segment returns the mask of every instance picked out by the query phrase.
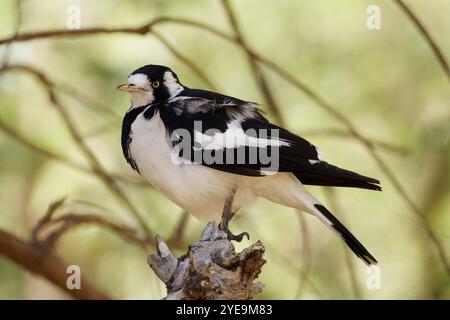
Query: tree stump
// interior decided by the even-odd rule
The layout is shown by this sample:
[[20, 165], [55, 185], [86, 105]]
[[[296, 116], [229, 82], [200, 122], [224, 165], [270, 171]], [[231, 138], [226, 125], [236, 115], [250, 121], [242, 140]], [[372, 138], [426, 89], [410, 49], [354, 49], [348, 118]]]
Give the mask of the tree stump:
[[242, 300], [251, 299], [263, 289], [264, 285], [259, 282], [254, 282], [260, 273], [265, 261], [263, 257], [265, 249], [263, 244], [259, 241], [237, 254], [234, 247], [227, 237], [226, 233], [218, 229], [216, 222], [210, 221], [205, 228], [198, 242], [190, 246], [186, 254], [177, 259], [171, 252], [166, 243], [158, 236], [156, 237], [157, 251], [148, 255], [148, 263], [159, 278], [165, 283], [167, 290], [167, 296], [163, 299], [174, 300], [192, 300], [227, 299]]

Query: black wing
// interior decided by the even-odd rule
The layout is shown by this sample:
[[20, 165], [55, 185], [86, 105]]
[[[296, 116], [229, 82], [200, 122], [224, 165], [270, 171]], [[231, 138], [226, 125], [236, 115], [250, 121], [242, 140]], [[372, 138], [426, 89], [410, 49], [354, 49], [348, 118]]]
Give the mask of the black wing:
[[159, 109], [161, 118], [168, 130], [174, 147], [182, 158], [197, 163], [219, 170], [242, 175], [255, 176], [263, 176], [272, 172], [292, 172], [303, 184], [312, 185], [352, 187], [376, 190], [381, 190], [378, 180], [355, 173], [351, 171], [339, 168], [323, 161], [317, 148], [306, 140], [282, 128], [271, 123], [260, 114], [253, 103], [207, 91], [187, 89], [179, 96], [166, 102]]

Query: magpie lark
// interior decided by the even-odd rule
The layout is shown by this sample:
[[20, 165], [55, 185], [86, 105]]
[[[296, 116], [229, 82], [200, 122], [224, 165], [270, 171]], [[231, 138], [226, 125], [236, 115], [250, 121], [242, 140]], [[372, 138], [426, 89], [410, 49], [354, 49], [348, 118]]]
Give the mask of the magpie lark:
[[[122, 134], [122, 147], [124, 156], [133, 169], [140, 174], [172, 201], [193, 215], [201, 219], [220, 218], [226, 200], [233, 195], [232, 214], [259, 197], [312, 214], [340, 236], [355, 254], [368, 265], [377, 264], [376, 260], [339, 220], [305, 189], [304, 185], [347, 187], [380, 190], [379, 181], [332, 165], [325, 161], [320, 151], [308, 141], [270, 122], [258, 111], [257, 104], [214, 92], [189, 88], [181, 84], [176, 74], [169, 68], [157, 65], [147, 65], [134, 71], [128, 78], [127, 84], [119, 85], [117, 89], [129, 92], [132, 105], [123, 119]], [[233, 236], [228, 230], [228, 220], [222, 221], [229, 236]], [[235, 238], [241, 240], [242, 235]]]

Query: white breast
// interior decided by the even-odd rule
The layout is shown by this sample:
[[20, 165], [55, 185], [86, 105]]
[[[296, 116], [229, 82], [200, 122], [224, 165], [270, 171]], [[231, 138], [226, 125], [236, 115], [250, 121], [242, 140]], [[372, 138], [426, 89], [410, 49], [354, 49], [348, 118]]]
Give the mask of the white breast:
[[172, 161], [171, 147], [168, 140], [167, 133], [157, 110], [152, 119], [148, 120], [144, 118], [142, 113], [136, 118], [131, 127], [132, 140], [130, 144], [130, 152], [139, 169], [141, 175], [149, 181], [167, 197], [175, 203], [193, 215], [201, 219], [219, 218], [226, 198], [233, 186], [238, 187], [234, 203], [235, 210], [253, 200], [255, 196], [251, 190], [240, 176], [219, 171], [197, 164], [188, 164], [181, 161]]

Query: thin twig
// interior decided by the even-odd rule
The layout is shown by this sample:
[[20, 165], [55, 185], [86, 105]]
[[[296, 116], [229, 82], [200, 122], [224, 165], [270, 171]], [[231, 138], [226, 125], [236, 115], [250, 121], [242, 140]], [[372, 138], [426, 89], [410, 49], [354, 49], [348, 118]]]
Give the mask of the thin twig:
[[271, 246], [270, 242], [264, 241], [264, 237], [262, 235], [258, 230], [256, 225], [254, 224], [251, 226], [246, 223], [244, 219], [241, 218], [238, 223], [242, 225], [248, 230], [252, 229], [252, 234], [256, 235], [256, 237], [265, 243], [269, 243], [265, 246], [268, 248], [267, 252], [277, 257], [276, 260], [284, 267], [290, 268], [293, 274], [298, 275], [304, 279], [305, 283], [307, 283], [314, 293], [319, 297], [323, 299], [326, 297], [321, 291], [316, 284], [311, 278], [310, 274], [306, 273], [301, 267], [299, 267], [292, 262], [289, 257], [285, 256], [277, 247]]
[[181, 244], [184, 238], [185, 233], [187, 224], [189, 219], [189, 214], [187, 211], [183, 211], [182, 215], [172, 236], [170, 241], [173, 243], [177, 243]]
[[[308, 226], [304, 217], [304, 213], [298, 211], [297, 218], [299, 223], [302, 240], [302, 245], [301, 252], [303, 264], [303, 270], [304, 274], [309, 275], [312, 265], [311, 252], [310, 235], [308, 230]], [[299, 278], [297, 290], [295, 297], [296, 299], [300, 299], [302, 295], [304, 287], [303, 282], [304, 284], [304, 277], [300, 274]]]
[[133, 242], [141, 246], [144, 250], [148, 250], [149, 246], [154, 246], [155, 243], [153, 238], [150, 238], [144, 235], [140, 236], [136, 230], [113, 222], [100, 216], [91, 214], [81, 214], [69, 213], [46, 222], [44, 227], [40, 228], [39, 233], [43, 232], [52, 226], [59, 225], [57, 229], [49, 233], [44, 240], [39, 240], [38, 242], [42, 243], [45, 248], [52, 249], [60, 238], [63, 235], [68, 231], [81, 225], [89, 224], [93, 224], [110, 230], [114, 233], [124, 238], [125, 240]]
[[53, 81], [52, 84], [56, 90], [65, 94], [80, 103], [80, 105], [91, 111], [98, 112], [105, 116], [109, 118], [109, 124], [113, 127], [120, 127], [121, 119], [119, 115], [114, 112], [112, 108], [98, 102], [76, 89], [69, 86], [65, 84], [60, 81]]
[[268, 247], [268, 252], [269, 252], [274, 255], [277, 256], [277, 260], [282, 260], [282, 264], [287, 267], [291, 268], [292, 272], [299, 275], [304, 279], [305, 283], [309, 284], [309, 286], [315, 294], [319, 297], [323, 299], [325, 299], [326, 296], [319, 289], [315, 282], [311, 279], [310, 274], [305, 272], [305, 270], [301, 269], [291, 262], [289, 258], [287, 257], [277, 249], [275, 247], [266, 245], [267, 249]]
[[[21, 8], [22, 2], [21, 0], [16, 0], [16, 20], [14, 28], [14, 36], [18, 36], [20, 28], [22, 23], [22, 12]], [[7, 65], [10, 57], [11, 49], [10, 43], [5, 45], [2, 56], [0, 66], [3, 67]]]
[[33, 244], [38, 244], [38, 235], [40, 231], [52, 218], [54, 214], [58, 209], [62, 207], [65, 201], [65, 197], [50, 204], [44, 216], [40, 219], [32, 230], [31, 235], [31, 240]]
[[378, 165], [389, 179], [401, 196], [406, 202], [413, 211], [413, 212], [421, 223], [421, 225], [425, 231], [427, 235], [434, 244], [438, 252], [439, 257], [442, 262], [447, 273], [450, 275], [450, 263], [448, 259], [447, 253], [444, 245], [433, 230], [432, 226], [425, 216], [408, 194], [398, 179], [392, 171], [386, 164], [382, 159], [376, 152], [376, 151], [370, 148], [370, 152]]
[[[353, 255], [347, 247], [341, 246], [344, 248], [344, 252], [347, 266], [349, 273], [350, 281], [355, 299], [359, 300], [362, 299], [361, 289], [357, 279], [356, 271], [354, 266], [354, 262]], [[337, 198], [333, 189], [331, 188], [327, 188], [325, 193], [329, 201], [330, 207], [333, 212], [340, 212], [340, 219], [345, 225], [345, 218], [343, 212], [338, 204]]]
[[[58, 210], [62, 210], [65, 203], [65, 198], [56, 201], [50, 205], [46, 213], [38, 222], [32, 230], [32, 243], [38, 247], [49, 252], [53, 250], [58, 240], [69, 231], [79, 226], [88, 224], [98, 226], [109, 230], [128, 241], [136, 244], [147, 252], [148, 248], [154, 246], [155, 242], [154, 238], [141, 233], [136, 230], [110, 220], [95, 214], [81, 214], [75, 213], [68, 206], [64, 206], [66, 209], [62, 216], [54, 217]], [[172, 246], [178, 248], [182, 247], [183, 237], [183, 231], [176, 233], [167, 241]], [[89, 206], [106, 212], [110, 209], [85, 201], [76, 201], [71, 203], [77, 203]], [[179, 224], [185, 224], [182, 220]], [[184, 216], [183, 220], [187, 220]]]
[[[43, 147], [33, 142], [23, 135], [16, 130], [10, 127], [0, 119], [0, 130], [7, 135], [33, 151], [38, 154], [46, 158], [59, 162], [72, 168], [83, 172], [89, 174], [94, 174], [93, 170], [83, 165], [76, 162], [65, 156], [58, 154]], [[149, 187], [149, 184], [142, 180], [113, 173], [108, 174], [118, 182], [133, 184], [137, 186], [144, 187]]]
[[37, 32], [19, 34], [0, 40], [0, 45], [1, 45], [13, 42], [22, 42], [40, 39], [59, 37], [64, 37], [81, 36], [99, 34], [110, 34], [119, 33], [140, 35], [144, 35], [151, 32], [153, 27], [159, 24], [170, 23], [185, 25], [205, 30], [226, 39], [233, 40], [237, 40], [214, 27], [195, 21], [189, 19], [173, 17], [159, 17], [139, 27], [107, 28], [100, 27], [94, 28], [88, 28], [72, 30], [56, 30]]
[[280, 109], [277, 104], [273, 96], [262, 69], [258, 64], [254, 56], [246, 49], [248, 46], [244, 38], [238, 23], [235, 15], [228, 0], [222, 0], [222, 6], [223, 6], [229, 21], [235, 34], [235, 38], [239, 47], [243, 48], [246, 54], [247, 59], [250, 66], [252, 70], [252, 73], [268, 106], [269, 106], [271, 112], [274, 116], [277, 122], [282, 125], [284, 124], [283, 118]]
[[215, 90], [216, 90], [216, 86], [213, 83], [199, 67], [192, 61], [175, 48], [169, 41], [165, 39], [163, 35], [158, 32], [154, 30], [152, 30], [152, 35], [156, 37], [176, 58], [182, 62], [192, 70], [210, 89]]
[[[328, 128], [330, 129], [324, 128], [326, 129], [318, 129], [302, 130], [300, 135], [307, 136], [328, 136], [333, 137], [344, 138], [353, 137], [346, 130], [334, 128]], [[397, 154], [401, 156], [405, 156], [409, 154], [410, 151], [406, 148], [401, 146], [395, 145], [391, 143], [379, 140], [374, 139], [370, 139], [371, 143], [376, 147], [383, 150]]]
[[106, 28], [91, 28], [72, 30], [63, 30], [49, 31], [35, 32], [19, 34], [0, 40], [0, 45], [15, 42], [22, 42], [40, 39], [60, 37], [70, 37], [74, 35], [88, 35], [106, 33], [104, 34], [113, 33], [141, 34], [139, 35], [145, 34], [149, 32], [149, 24], [139, 28], [116, 28], [112, 29]]
[[450, 68], [449, 64], [444, 55], [442, 51], [439, 47], [437, 43], [433, 38], [431, 34], [425, 26], [408, 6], [401, 0], [393, 0], [400, 8], [404, 13], [411, 21], [423, 36], [430, 47], [445, 73], [449, 81], [450, 79]]

